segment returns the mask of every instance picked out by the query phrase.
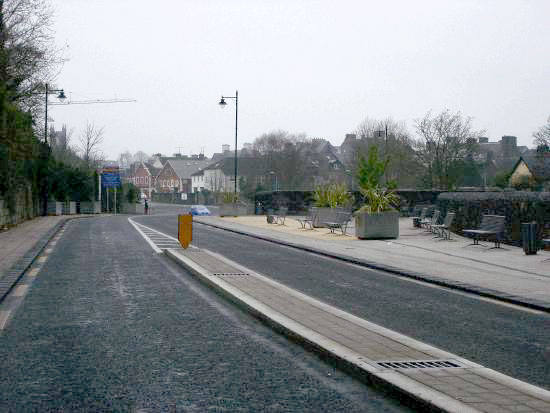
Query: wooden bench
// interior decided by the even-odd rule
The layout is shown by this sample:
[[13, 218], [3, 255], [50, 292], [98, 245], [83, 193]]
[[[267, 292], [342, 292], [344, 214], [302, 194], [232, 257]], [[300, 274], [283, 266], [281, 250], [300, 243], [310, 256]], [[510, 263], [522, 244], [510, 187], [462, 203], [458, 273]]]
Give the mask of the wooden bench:
[[328, 228], [329, 228], [331, 233], [334, 233], [335, 229], [340, 228], [342, 235], [346, 235], [347, 227], [351, 219], [352, 213], [350, 212], [336, 212], [336, 220], [332, 222], [322, 222]]
[[480, 227], [477, 229], [467, 229], [463, 230], [464, 234], [472, 237], [474, 241], [472, 245], [479, 245], [479, 239], [492, 239], [495, 244], [495, 248], [500, 248], [501, 238], [504, 232], [505, 226], [505, 216], [491, 215], [483, 215]]

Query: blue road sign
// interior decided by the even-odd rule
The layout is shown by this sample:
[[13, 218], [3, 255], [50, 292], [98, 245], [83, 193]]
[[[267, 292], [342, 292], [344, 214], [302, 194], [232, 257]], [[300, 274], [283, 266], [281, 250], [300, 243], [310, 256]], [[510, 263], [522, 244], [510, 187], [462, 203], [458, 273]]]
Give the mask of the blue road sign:
[[103, 172], [101, 175], [101, 182], [102, 188], [111, 188], [120, 187], [121, 185], [120, 174], [117, 172]]

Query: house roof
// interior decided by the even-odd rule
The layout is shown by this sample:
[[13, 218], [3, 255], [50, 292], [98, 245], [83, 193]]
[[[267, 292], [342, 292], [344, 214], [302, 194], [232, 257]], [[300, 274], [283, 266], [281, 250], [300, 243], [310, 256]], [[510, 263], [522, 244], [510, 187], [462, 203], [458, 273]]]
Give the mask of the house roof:
[[190, 179], [192, 174], [196, 172], [200, 169], [207, 167], [210, 160], [181, 159], [171, 159], [166, 162], [169, 164], [180, 179]]
[[[245, 157], [241, 158], [238, 158], [238, 175], [261, 175], [265, 173], [265, 164], [260, 158], [250, 157]], [[220, 170], [227, 176], [232, 176], [234, 173], [234, 158], [224, 158], [205, 167], [204, 170]]]
[[[537, 155], [531, 156], [520, 157], [520, 161], [523, 160], [535, 178], [540, 179], [545, 181], [550, 179], [550, 153], [538, 153]], [[515, 169], [518, 164], [513, 168]]]

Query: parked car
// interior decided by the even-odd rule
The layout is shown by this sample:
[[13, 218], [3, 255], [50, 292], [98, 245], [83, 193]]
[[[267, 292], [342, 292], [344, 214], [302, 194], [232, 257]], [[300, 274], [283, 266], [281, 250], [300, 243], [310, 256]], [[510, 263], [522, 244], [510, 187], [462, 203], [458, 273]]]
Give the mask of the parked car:
[[207, 207], [203, 205], [193, 205], [192, 207], [191, 205], [190, 211], [192, 215], [201, 215], [199, 216], [211, 215], [211, 214]]

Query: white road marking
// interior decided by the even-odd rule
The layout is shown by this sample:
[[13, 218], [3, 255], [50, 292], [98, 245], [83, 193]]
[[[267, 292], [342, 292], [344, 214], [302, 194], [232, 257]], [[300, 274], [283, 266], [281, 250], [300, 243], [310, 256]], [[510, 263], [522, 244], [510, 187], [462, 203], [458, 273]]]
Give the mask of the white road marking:
[[29, 285], [25, 284], [24, 284], [17, 286], [13, 293], [14, 296], [16, 297], [20, 297], [24, 296], [27, 292]]
[[[151, 246], [155, 252], [160, 253], [167, 249], [181, 248], [181, 245], [178, 239], [137, 222], [135, 222], [130, 218], [127, 219], [134, 227]], [[191, 245], [190, 244], [189, 248], [197, 248]]]
[[162, 250], [156, 246], [152, 240], [144, 233], [138, 225], [138, 224], [134, 222], [131, 218], [128, 218], [128, 220], [132, 226], [136, 229], [149, 244], [152, 247], [154, 251], [158, 253], [162, 253]]
[[0, 330], [3, 330], [5, 327], [10, 316], [11, 311], [7, 310], [9, 311], [0, 311]]

